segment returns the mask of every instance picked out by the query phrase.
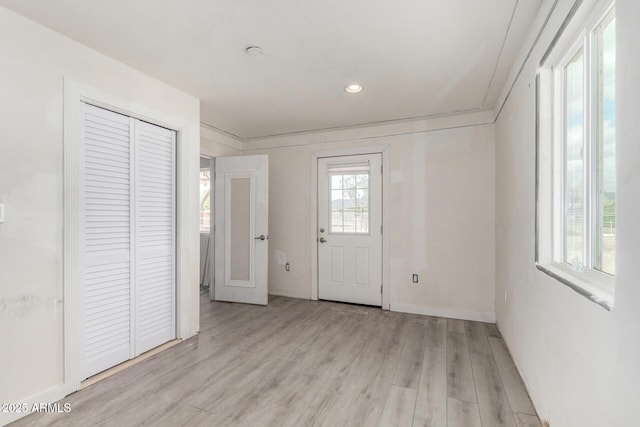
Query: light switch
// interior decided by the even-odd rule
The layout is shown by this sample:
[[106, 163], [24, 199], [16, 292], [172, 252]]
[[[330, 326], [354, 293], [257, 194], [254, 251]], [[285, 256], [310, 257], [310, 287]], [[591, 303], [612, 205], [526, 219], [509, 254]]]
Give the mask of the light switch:
[[0, 204], [0, 223], [4, 223], [5, 221], [5, 206], [4, 204]]

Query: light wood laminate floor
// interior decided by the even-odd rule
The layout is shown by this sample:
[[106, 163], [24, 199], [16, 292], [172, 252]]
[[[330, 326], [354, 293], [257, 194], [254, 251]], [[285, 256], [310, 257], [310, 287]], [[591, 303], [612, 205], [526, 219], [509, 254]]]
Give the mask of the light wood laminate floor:
[[390, 312], [374, 308], [327, 302], [317, 302], [272, 296], [267, 307], [213, 302], [201, 297], [201, 334], [67, 397], [61, 403], [71, 403], [71, 412], [66, 414], [32, 414], [11, 426], [279, 426], [368, 426], [539, 427], [540, 423], [506, 347], [495, 325]]

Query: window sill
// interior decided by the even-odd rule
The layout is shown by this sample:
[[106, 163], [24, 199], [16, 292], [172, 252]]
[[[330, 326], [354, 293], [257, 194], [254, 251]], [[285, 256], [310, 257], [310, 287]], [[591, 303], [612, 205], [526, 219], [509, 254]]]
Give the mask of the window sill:
[[546, 264], [544, 265], [536, 263], [536, 268], [551, 277], [562, 283], [581, 295], [604, 308], [608, 311], [612, 309], [614, 301], [614, 294], [602, 288], [609, 284], [596, 283], [597, 281], [587, 277], [583, 278], [576, 275], [565, 269], [555, 265]]

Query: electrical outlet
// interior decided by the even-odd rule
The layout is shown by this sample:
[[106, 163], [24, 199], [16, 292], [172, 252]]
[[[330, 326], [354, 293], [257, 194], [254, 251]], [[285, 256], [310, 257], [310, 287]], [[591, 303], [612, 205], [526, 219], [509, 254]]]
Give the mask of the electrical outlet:
[[418, 276], [419, 275], [414, 273], [412, 276], [412, 281], [415, 285], [416, 284], [419, 282]]

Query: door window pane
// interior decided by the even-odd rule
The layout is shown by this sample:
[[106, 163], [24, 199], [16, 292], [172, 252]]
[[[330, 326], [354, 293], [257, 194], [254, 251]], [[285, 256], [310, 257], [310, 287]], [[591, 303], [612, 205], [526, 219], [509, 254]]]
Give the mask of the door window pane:
[[251, 226], [251, 178], [239, 177], [230, 179], [230, 184], [227, 191], [230, 191], [230, 209], [229, 213], [230, 231], [230, 280], [249, 281], [252, 263], [250, 246], [250, 242], [253, 240], [250, 234]]
[[564, 251], [564, 262], [580, 269], [584, 264], [584, 191], [584, 157], [585, 153], [584, 134], [584, 64], [582, 51], [580, 51], [565, 68], [565, 125], [564, 166]]
[[330, 207], [331, 205], [330, 233], [335, 234], [369, 234], [369, 173], [345, 173], [343, 174], [334, 174], [330, 175], [331, 196]]
[[616, 121], [615, 102], [615, 65], [616, 59], [615, 36], [615, 17], [612, 12], [594, 32], [596, 48], [596, 124], [596, 229], [595, 268], [610, 274], [615, 275], [616, 217], [616, 176], [615, 153], [615, 125]]

